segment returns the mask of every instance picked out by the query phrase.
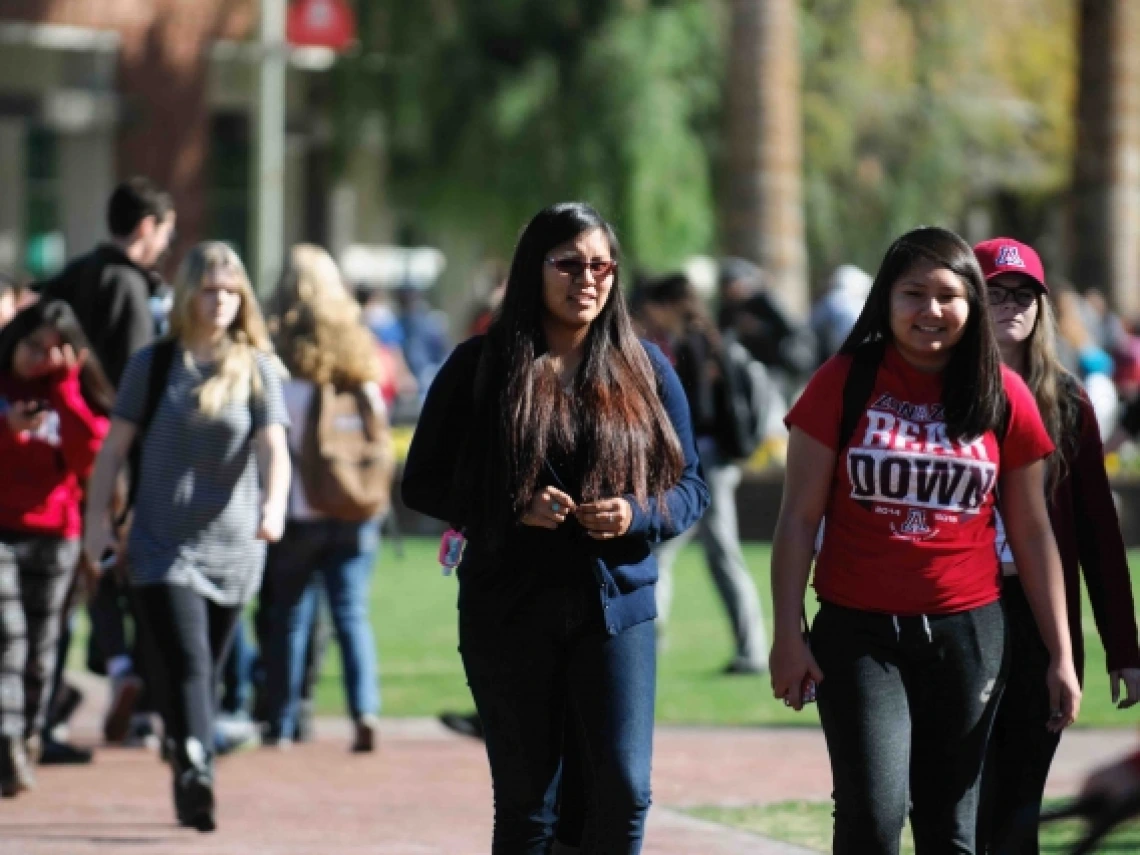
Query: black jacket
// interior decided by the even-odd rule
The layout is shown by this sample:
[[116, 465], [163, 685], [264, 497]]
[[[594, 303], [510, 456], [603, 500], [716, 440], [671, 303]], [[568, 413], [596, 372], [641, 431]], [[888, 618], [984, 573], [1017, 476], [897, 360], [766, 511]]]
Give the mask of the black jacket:
[[157, 278], [136, 265], [118, 247], [103, 243], [90, 252], [73, 260], [54, 278], [39, 287], [42, 299], [65, 301], [73, 308], [84, 331], [110, 382], [117, 388], [128, 359], [136, 351], [153, 340], [155, 326], [149, 300], [157, 286]]

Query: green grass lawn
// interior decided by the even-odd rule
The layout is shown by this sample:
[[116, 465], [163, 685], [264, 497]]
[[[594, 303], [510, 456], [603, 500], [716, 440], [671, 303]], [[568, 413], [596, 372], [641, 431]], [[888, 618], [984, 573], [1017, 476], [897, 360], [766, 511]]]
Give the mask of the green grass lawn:
[[[437, 541], [413, 538], [403, 541], [403, 555], [398, 555], [392, 542], [385, 542], [374, 578], [371, 608], [379, 653], [384, 714], [392, 716], [431, 716], [445, 709], [465, 710], [472, 706], [457, 650], [456, 601], [457, 584], [454, 577], [442, 577], [436, 559]], [[733, 653], [730, 632], [698, 546], [685, 549], [675, 567], [676, 592], [667, 643], [660, 662], [658, 716], [661, 722], [739, 725], [776, 724], [817, 725], [818, 719], [813, 707], [797, 715], [772, 698], [766, 678], [723, 676], [720, 672]], [[1085, 697], [1079, 725], [1136, 727], [1135, 714], [1112, 709], [1102, 651], [1090, 616], [1084, 621], [1088, 659]], [[317, 694], [320, 711], [333, 714], [344, 710], [338, 654], [330, 648]], [[770, 615], [769, 548], [764, 543], [745, 545], [746, 558], [759, 586], [766, 615]], [[80, 626], [80, 640], [72, 648], [72, 667], [81, 667], [87, 627]], [[1134, 587], [1140, 592], [1140, 550], [1130, 553]]]
[[[402, 557], [386, 542], [374, 579], [372, 612], [380, 656], [384, 714], [394, 716], [433, 715], [446, 708], [467, 709], [471, 704], [456, 647], [455, 577], [442, 577], [436, 562], [436, 542], [424, 539], [406, 539]], [[676, 595], [666, 646], [660, 663], [658, 717], [664, 723], [817, 725], [814, 707], [797, 715], [772, 698], [766, 678], [726, 677], [719, 672], [732, 655], [731, 635], [699, 548], [693, 545], [682, 554], [676, 566]], [[1086, 620], [1087, 681], [1080, 725], [1136, 727], [1135, 713], [1118, 711], [1111, 706], [1101, 647], [1090, 615]], [[321, 710], [334, 713], [343, 709], [338, 656], [327, 657], [317, 699]], [[746, 545], [746, 557], [759, 586], [766, 614], [770, 614], [769, 547], [763, 544]], [[1140, 551], [1131, 554], [1134, 586], [1140, 592]]]
[[[827, 802], [791, 801], [763, 806], [732, 808], [696, 808], [688, 812], [701, 818], [761, 834], [768, 837], [822, 852], [829, 852], [831, 848], [831, 804]], [[1080, 837], [1083, 828], [1077, 820], [1043, 826], [1040, 838], [1042, 855], [1064, 855]], [[1094, 852], [1103, 854], [1140, 852], [1140, 823], [1130, 823], [1108, 838]], [[913, 855], [914, 847], [908, 827], [903, 835], [902, 855]]]

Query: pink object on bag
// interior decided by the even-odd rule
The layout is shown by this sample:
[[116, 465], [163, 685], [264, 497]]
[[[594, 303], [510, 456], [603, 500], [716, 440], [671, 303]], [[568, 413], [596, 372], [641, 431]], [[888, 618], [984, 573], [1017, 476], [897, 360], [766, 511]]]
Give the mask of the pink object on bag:
[[441, 537], [438, 559], [444, 575], [449, 575], [461, 562], [466, 542], [465, 535], [449, 528]]

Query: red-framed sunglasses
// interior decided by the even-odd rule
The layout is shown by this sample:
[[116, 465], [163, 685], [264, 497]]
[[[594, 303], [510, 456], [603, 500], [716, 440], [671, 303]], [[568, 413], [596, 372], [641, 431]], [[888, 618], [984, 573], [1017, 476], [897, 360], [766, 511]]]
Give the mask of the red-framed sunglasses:
[[596, 279], [603, 279], [617, 269], [619, 263], [613, 259], [606, 260], [600, 259], [586, 260], [578, 256], [565, 256], [560, 258], [550, 257], [546, 259], [547, 263], [560, 272], [575, 278], [584, 276], [585, 270], [589, 269]]

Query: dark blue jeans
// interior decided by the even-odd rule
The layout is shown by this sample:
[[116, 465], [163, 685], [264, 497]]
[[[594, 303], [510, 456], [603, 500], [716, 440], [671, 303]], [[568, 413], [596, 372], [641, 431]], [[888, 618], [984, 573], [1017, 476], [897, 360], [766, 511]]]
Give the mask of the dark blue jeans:
[[916, 855], [974, 855], [979, 784], [989, 733], [1004, 684], [1006, 668], [1006, 626], [1000, 601], [977, 609], [950, 615], [896, 617], [823, 604], [811, 629], [811, 648], [824, 676], [818, 690], [819, 711], [832, 767], [835, 805], [833, 855], [897, 855], [909, 798]]
[[566, 725], [575, 728], [586, 791], [586, 821], [581, 852], [632, 855], [640, 854], [649, 805], [656, 669], [656, 642], [653, 621], [643, 622], [611, 638], [603, 628], [600, 603], [592, 591], [558, 588], [540, 592], [511, 621], [499, 622], [481, 616], [468, 605], [460, 609], [460, 648], [469, 684], [484, 727], [494, 789], [495, 816], [492, 855], [545, 855], [551, 848]]
[[376, 651], [369, 613], [370, 578], [379, 548], [379, 527], [377, 522], [356, 523], [333, 520], [289, 522], [281, 540], [269, 547], [265, 575], [271, 575], [274, 588], [269, 648], [265, 655], [268, 719], [272, 730], [283, 739], [295, 736], [298, 708], [311, 629], [319, 602], [319, 589], [323, 581], [341, 655], [346, 695], [350, 712], [354, 719], [379, 712], [380, 703]]
[[[1037, 827], [1048, 774], [1061, 737], [1045, 728], [1051, 713], [1046, 678], [1051, 657], [1041, 638], [1031, 609], [1018, 577], [1005, 577], [1002, 598], [1007, 618], [1011, 661], [1008, 680], [997, 712], [989, 745], [983, 779], [978, 827], [978, 853], [1005, 852], [1009, 855], [1040, 855]], [[1026, 832], [1015, 845], [1005, 846], [1008, 834]]]

